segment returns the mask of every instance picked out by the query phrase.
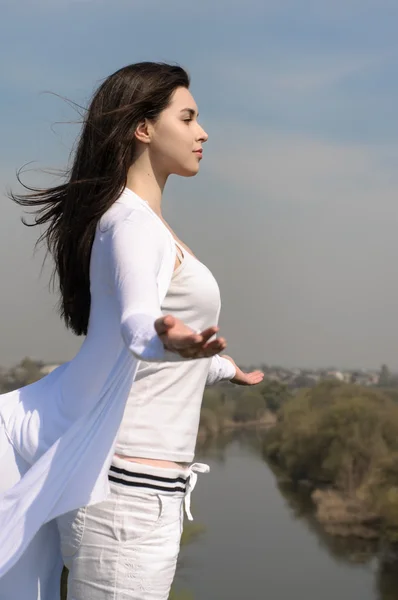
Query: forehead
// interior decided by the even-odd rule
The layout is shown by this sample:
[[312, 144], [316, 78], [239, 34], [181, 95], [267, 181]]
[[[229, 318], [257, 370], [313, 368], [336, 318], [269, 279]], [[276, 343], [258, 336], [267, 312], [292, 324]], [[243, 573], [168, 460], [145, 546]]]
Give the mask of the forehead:
[[186, 108], [191, 108], [197, 112], [198, 110], [196, 103], [190, 91], [186, 88], [180, 87], [175, 91], [171, 99], [170, 106], [173, 110], [179, 111]]

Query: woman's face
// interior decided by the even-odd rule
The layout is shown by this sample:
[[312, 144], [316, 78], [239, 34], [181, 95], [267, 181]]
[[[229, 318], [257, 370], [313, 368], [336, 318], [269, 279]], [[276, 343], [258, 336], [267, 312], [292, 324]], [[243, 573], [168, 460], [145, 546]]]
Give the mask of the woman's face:
[[198, 123], [198, 110], [195, 102], [189, 90], [181, 87], [174, 92], [170, 104], [160, 115], [156, 122], [151, 125], [151, 140], [149, 146], [150, 157], [155, 170], [159, 170], [164, 175], [175, 174], [187, 177], [195, 175], [199, 170], [199, 164], [202, 158], [202, 144], [208, 140], [208, 135]]

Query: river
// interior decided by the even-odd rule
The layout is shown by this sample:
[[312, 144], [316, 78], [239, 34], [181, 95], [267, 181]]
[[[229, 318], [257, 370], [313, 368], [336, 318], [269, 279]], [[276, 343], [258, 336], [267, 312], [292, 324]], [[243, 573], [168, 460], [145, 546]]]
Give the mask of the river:
[[314, 518], [313, 511], [307, 492], [294, 490], [288, 483], [278, 482], [273, 472], [262, 457], [261, 448], [263, 434], [253, 432], [232, 435], [212, 442], [198, 451], [196, 460], [210, 465], [211, 473], [200, 475], [192, 497], [192, 510], [196, 524], [203, 526], [203, 531], [182, 548], [175, 584], [177, 592], [185, 590], [190, 592], [180, 598], [198, 600], [255, 600], [263, 598], [269, 600], [398, 600], [398, 560], [373, 542], [333, 537], [325, 534]]

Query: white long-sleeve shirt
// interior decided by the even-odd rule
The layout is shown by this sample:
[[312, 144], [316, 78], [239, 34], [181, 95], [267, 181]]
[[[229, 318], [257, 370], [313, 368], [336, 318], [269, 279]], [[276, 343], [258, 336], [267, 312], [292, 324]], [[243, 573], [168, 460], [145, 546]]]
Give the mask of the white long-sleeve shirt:
[[[162, 313], [160, 307], [169, 287], [175, 265], [176, 249], [173, 236], [145, 201], [126, 189], [99, 222], [92, 250], [90, 271], [91, 303], [88, 333], [78, 354], [72, 359], [36, 383], [0, 396], [0, 421], [11, 443], [31, 467], [15, 486], [0, 495], [0, 592], [2, 575], [14, 565], [41, 526], [59, 515], [79, 507], [105, 500], [109, 490], [107, 474], [128, 395], [134, 380], [139, 360], [154, 362], [182, 360], [179, 355], [166, 351], [154, 328], [154, 322]], [[227, 359], [217, 356], [211, 360], [207, 384], [234, 377], [235, 369]], [[8, 467], [0, 455], [0, 478]], [[59, 557], [59, 548], [54, 546], [54, 559]], [[50, 578], [52, 565], [48, 565], [48, 574]]]
[[[125, 409], [115, 448], [116, 454], [134, 457], [160, 459], [177, 462], [190, 463], [194, 458], [203, 394], [212, 358], [194, 360], [166, 362], [159, 363], [140, 361]], [[218, 323], [221, 306], [220, 289], [214, 276], [206, 266], [183, 248], [180, 248], [183, 254], [182, 262], [173, 273], [172, 279], [161, 307], [163, 314], [170, 314], [179, 319], [195, 331], [202, 331]]]

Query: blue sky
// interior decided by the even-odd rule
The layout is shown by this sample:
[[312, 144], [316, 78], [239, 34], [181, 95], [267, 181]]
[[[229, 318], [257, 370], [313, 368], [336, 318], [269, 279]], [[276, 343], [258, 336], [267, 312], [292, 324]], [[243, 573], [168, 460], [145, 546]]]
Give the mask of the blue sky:
[[[44, 0], [34, 2], [2, 0], [1, 44], [0, 187], [15, 185], [14, 169], [32, 160], [38, 168], [64, 165], [78, 129], [76, 125], [55, 123], [75, 120], [77, 116], [67, 103], [45, 91], [50, 91], [84, 104], [101, 79], [125, 64], [142, 60], [177, 62], [189, 69], [202, 123], [210, 134], [200, 176], [191, 181], [172, 180], [165, 194], [165, 208], [171, 223], [218, 276], [223, 294], [222, 327], [237, 360], [302, 365], [376, 366], [385, 361], [398, 368], [396, 311], [398, 292], [396, 272], [397, 238], [398, 79], [397, 3], [390, 0], [338, 0], [334, 2], [260, 0], [183, 2], [179, 0], [98, 1]], [[0, 229], [0, 269], [9, 284], [0, 299], [0, 365], [14, 362], [26, 354], [47, 360], [63, 360], [72, 357], [80, 342], [64, 331], [53, 310], [55, 298], [47, 293], [45, 272], [40, 278], [41, 254], [31, 259], [36, 233], [20, 226], [18, 210], [4, 199]], [[40, 175], [31, 175], [33, 181], [44, 181]]]

